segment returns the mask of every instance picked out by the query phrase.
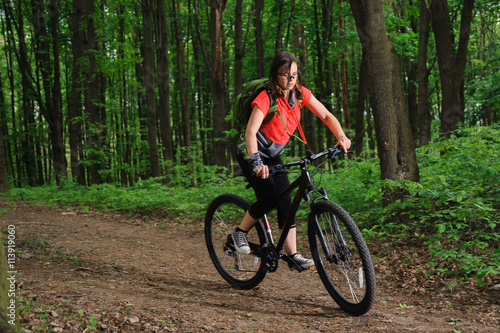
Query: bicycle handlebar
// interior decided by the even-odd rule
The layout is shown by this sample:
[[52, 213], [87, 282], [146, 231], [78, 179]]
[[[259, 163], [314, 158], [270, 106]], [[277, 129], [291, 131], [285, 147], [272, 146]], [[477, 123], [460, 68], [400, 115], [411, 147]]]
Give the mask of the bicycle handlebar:
[[[297, 161], [290, 162], [277, 165], [269, 167], [269, 170], [271, 174], [283, 172], [287, 172], [286, 169], [295, 166], [304, 166], [311, 163], [316, 160], [328, 154], [328, 158], [332, 160], [336, 159], [338, 155], [345, 153], [341, 146], [334, 146], [322, 152], [315, 154], [311, 151], [307, 150], [307, 156]], [[347, 153], [352, 153], [352, 151], [347, 151]]]

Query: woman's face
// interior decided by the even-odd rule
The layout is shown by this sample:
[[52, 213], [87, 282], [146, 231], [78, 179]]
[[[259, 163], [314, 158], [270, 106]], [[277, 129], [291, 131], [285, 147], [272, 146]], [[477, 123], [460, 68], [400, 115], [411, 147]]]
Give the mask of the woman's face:
[[278, 81], [281, 87], [284, 91], [289, 91], [293, 89], [297, 81], [298, 73], [298, 68], [297, 63], [293, 62], [290, 67], [288, 64], [285, 64], [279, 68], [278, 73]]

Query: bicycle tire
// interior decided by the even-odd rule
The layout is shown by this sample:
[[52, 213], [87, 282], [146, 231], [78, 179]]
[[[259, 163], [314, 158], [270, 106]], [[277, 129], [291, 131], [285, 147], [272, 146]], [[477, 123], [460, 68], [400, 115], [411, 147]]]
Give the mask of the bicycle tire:
[[[214, 199], [209, 206], [205, 218], [205, 240], [210, 257], [219, 274], [230, 284], [243, 289], [251, 289], [258, 285], [264, 278], [267, 272], [266, 265], [262, 263], [261, 258], [252, 253], [247, 255], [240, 253], [236, 251], [232, 242], [231, 234], [241, 222], [245, 213], [248, 209], [249, 205], [244, 199], [236, 195], [230, 194], [223, 194]], [[248, 233], [248, 241], [254, 246], [259, 246], [265, 243], [267, 238], [261, 221], [257, 221]]]
[[[366, 243], [358, 227], [348, 213], [338, 205], [329, 201], [321, 201], [314, 205], [309, 218], [308, 234], [311, 251], [319, 275], [328, 292], [337, 304], [347, 313], [358, 316], [367, 313], [372, 307], [375, 301], [376, 291], [376, 279], [372, 260]], [[325, 235], [326, 246], [335, 258], [327, 260], [324, 246], [320, 241], [320, 235]], [[340, 228], [334, 228], [336, 223]], [[340, 230], [340, 238], [338, 232], [334, 230]]]

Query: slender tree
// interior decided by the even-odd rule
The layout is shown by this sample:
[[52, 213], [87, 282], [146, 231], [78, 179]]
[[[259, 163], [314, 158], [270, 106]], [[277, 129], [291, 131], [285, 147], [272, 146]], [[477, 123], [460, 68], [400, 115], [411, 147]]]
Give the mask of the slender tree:
[[172, 0], [172, 13], [174, 16], [173, 29], [174, 27], [174, 37], [176, 48], [176, 57], [177, 61], [176, 65], [176, 79], [179, 90], [181, 102], [182, 127], [185, 147], [190, 147], [192, 143], [191, 140], [191, 136], [189, 100], [189, 93], [188, 76], [186, 66], [186, 61], [182, 31], [182, 24], [181, 5], [180, 1]]
[[211, 79], [212, 85], [213, 111], [214, 123], [214, 152], [215, 164], [220, 165], [227, 165], [229, 160], [225, 155], [225, 144], [224, 142], [222, 132], [226, 130], [226, 123], [225, 118], [226, 110], [224, 100], [224, 86], [222, 72], [222, 54], [221, 50], [222, 14], [225, 9], [227, 1], [225, 0], [218, 1], [216, 0], [212, 0], [211, 5], [210, 16], [211, 26], [215, 28], [211, 31], [211, 39], [212, 45], [211, 49], [212, 57], [212, 63], [210, 67], [212, 71]]
[[164, 160], [173, 160], [173, 146], [171, 120], [171, 113], [169, 100], [170, 96], [169, 53], [169, 45], [168, 32], [167, 17], [165, 0], [155, 0], [156, 9], [155, 11], [155, 20], [157, 47], [157, 77], [158, 83], [159, 107], [158, 112], [160, 123], [160, 133]]
[[431, 134], [431, 120], [429, 97], [429, 76], [430, 72], [427, 66], [427, 53], [430, 29], [430, 9], [428, 5], [428, 1], [421, 0], [419, 10], [419, 40], [417, 66], [418, 90], [418, 109], [419, 127], [418, 146], [424, 146], [430, 142]]
[[144, 82], [146, 90], [147, 126], [149, 153], [149, 158], [151, 170], [151, 175], [158, 178], [161, 174], [160, 170], [157, 135], [157, 114], [156, 107], [155, 84], [155, 66], [154, 57], [153, 34], [152, 16], [153, 8], [153, 0], [142, 0], [142, 7], [143, 28], [144, 36], [144, 55], [143, 68]]
[[243, 24], [242, 14], [243, 0], [236, 0], [235, 10], [234, 27], [235, 32], [234, 41], [234, 58], [235, 56], [234, 65], [234, 96], [237, 96], [241, 92], [243, 84], [242, 80], [243, 60], [243, 30], [242, 28]]
[[[404, 49], [404, 53], [401, 57], [402, 63], [404, 70], [404, 76], [407, 80], [404, 80], [408, 111], [413, 138], [417, 145], [418, 140], [418, 130], [419, 124], [418, 119], [417, 96], [417, 62], [412, 58], [414, 57], [407, 55], [413, 53], [411, 50], [413, 47], [412, 43], [405, 43]], [[418, 33], [418, 20], [411, 10], [414, 8], [413, 0], [409, 0], [407, 1], [398, 1], [393, 3], [394, 12], [401, 22], [398, 27], [399, 33], [406, 35], [410, 35], [410, 32]]]
[[94, 184], [100, 184], [103, 182], [101, 170], [103, 169], [104, 159], [108, 157], [103, 154], [101, 116], [98, 102], [100, 85], [97, 64], [98, 43], [94, 16], [95, 12], [95, 0], [86, 0], [85, 7], [85, 13], [86, 31], [83, 46], [86, 65], [84, 68], [84, 109], [89, 121], [86, 125], [86, 148], [88, 153], [87, 164], [89, 167], [90, 183]]
[[[3, 137], [4, 136], [3, 131], [3, 124], [1, 118], [0, 121], [0, 193], [5, 193], [10, 191], [9, 180], [8, 182], [7, 163], [5, 149]], [[3, 102], [0, 106], [1, 107], [3, 107]]]
[[455, 33], [452, 24], [447, 0], [432, 0], [431, 7], [431, 22], [433, 31], [436, 41], [436, 47], [441, 85], [442, 101], [441, 124], [441, 134], [444, 138], [448, 138], [455, 129], [456, 131], [458, 123], [464, 122], [464, 102], [462, 94], [464, 83], [464, 77], [472, 18], [472, 13], [474, 6], [475, 0], [464, 0], [461, 12], [460, 28], [458, 46], [454, 41]]
[[83, 144], [81, 120], [82, 114], [82, 87], [81, 83], [82, 67], [82, 61], [84, 58], [83, 47], [85, 36], [85, 32], [82, 28], [86, 5], [85, 0], [73, 0], [73, 10], [71, 22], [72, 44], [71, 88], [68, 100], [69, 135], [70, 155], [70, 162], [72, 177], [81, 185], [85, 185], [85, 169], [83, 163], [84, 156], [83, 151]]
[[[339, 54], [340, 70], [341, 81], [342, 93], [342, 109], [344, 117], [344, 127], [349, 137], [349, 131], [351, 128], [350, 114], [349, 101], [349, 93], [347, 75], [347, 67], [346, 60], [345, 51], [346, 50], [342, 49]], [[345, 35], [344, 30], [344, 17], [340, 16], [338, 21], [338, 25], [339, 33], [341, 38]], [[339, 8], [342, 8], [342, 0], [338, 0]]]
[[[15, 42], [12, 36], [12, 25], [9, 19], [9, 11], [6, 9], [4, 10], [5, 16], [5, 20], [2, 20], [2, 29], [6, 47], [4, 49], [5, 53], [7, 82], [9, 86], [10, 100], [9, 102], [12, 115], [11, 120], [11, 129], [7, 124], [7, 103], [2, 100], [4, 107], [0, 109], [2, 120], [2, 131], [5, 136], [10, 135], [14, 137], [17, 130], [17, 124], [15, 116], [15, 90], [13, 62], [13, 52], [7, 51], [15, 48], [11, 45]], [[4, 145], [7, 161], [8, 172], [10, 172], [12, 183], [15, 186], [19, 185], [18, 179], [16, 177], [17, 173], [14, 165], [15, 159], [13, 151], [17, 151], [16, 146], [17, 144], [15, 140], [10, 141], [5, 139]], [[2, 89], [3, 87], [3, 77], [0, 77], [0, 81], [2, 82]], [[3, 8], [5, 8], [6, 4], [3, 0]], [[1, 96], [4, 97], [3, 93]]]
[[6, 128], [4, 125], [5, 119], [5, 100], [3, 88], [2, 74], [0, 72], [0, 193], [10, 192], [10, 188], [8, 180], [7, 157], [6, 151], [3, 138], [4, 136], [4, 132]]
[[264, 0], [254, 0], [254, 25], [255, 41], [257, 61], [257, 69], [258, 77], [261, 78], [265, 76], [264, 53], [263, 30], [262, 32], [263, 26], [263, 20], [262, 18], [264, 6]]

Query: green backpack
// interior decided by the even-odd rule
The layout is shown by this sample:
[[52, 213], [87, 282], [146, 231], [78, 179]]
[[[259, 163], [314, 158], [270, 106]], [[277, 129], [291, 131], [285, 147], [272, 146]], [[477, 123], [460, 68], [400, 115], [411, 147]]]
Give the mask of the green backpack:
[[278, 105], [277, 100], [272, 97], [272, 95], [269, 83], [269, 79], [265, 78], [261, 78], [250, 82], [244, 86], [241, 93], [236, 98], [233, 108], [233, 129], [236, 129], [238, 139], [244, 133], [252, 111], [251, 104], [256, 97], [264, 90], [266, 90], [270, 99], [270, 108], [268, 113], [262, 124], [267, 124], [276, 113]]

